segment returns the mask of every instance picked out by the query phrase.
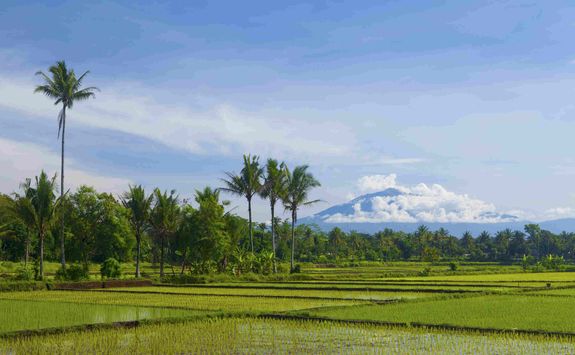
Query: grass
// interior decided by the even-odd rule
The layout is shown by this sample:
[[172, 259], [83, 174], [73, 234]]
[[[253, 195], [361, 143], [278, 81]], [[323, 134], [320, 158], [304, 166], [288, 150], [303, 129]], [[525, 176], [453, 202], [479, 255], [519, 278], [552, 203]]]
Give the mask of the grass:
[[310, 310], [304, 313], [311, 316], [341, 319], [408, 323], [423, 323], [427, 324], [485, 328], [534, 330], [575, 333], [575, 309], [573, 299], [557, 297], [509, 295], [497, 296], [487, 296], [458, 298], [413, 302], [407, 302], [385, 305], [374, 305], [351, 307], [339, 307]]
[[200, 314], [200, 312], [174, 309], [141, 307], [96, 305], [86, 304], [74, 304], [57, 302], [11, 300], [0, 300], [0, 313], [1, 317], [0, 328], [0, 333], [24, 330], [32, 330], [48, 328], [76, 326], [76, 325], [121, 322], [148, 319], [187, 317]]
[[0, 340], [0, 353], [83, 353], [116, 354], [147, 353], [156, 354], [173, 353], [232, 353], [236, 354], [271, 353], [379, 353], [394, 354], [417, 353], [498, 354], [551, 353], [575, 353], [575, 344], [565, 339], [554, 337], [528, 337], [516, 335], [494, 335], [486, 336], [461, 332], [444, 333], [418, 329], [402, 329], [365, 325], [355, 325], [308, 321], [294, 321], [259, 319], [226, 318], [195, 321], [181, 324], [162, 324], [146, 325], [133, 329], [106, 329], [89, 332], [79, 332], [15, 339]]
[[96, 291], [37, 291], [33, 292], [13, 292], [0, 294], [0, 299], [28, 300], [33, 299], [39, 299], [52, 302], [66, 302], [96, 304], [141, 306], [165, 307], [182, 308], [209, 311], [218, 311], [236, 313], [251, 313], [255, 314], [332, 306], [339, 306], [365, 304], [370, 302], [355, 300], [332, 300], [310, 299], [279, 299], [259, 297], [239, 297], [213, 296], [209, 295], [201, 296], [158, 294], [113, 293]]

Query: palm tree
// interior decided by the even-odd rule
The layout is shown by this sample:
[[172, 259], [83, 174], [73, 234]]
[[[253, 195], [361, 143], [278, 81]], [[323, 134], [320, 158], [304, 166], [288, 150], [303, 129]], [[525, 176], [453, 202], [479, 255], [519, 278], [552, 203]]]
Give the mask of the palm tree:
[[[54, 100], [54, 105], [63, 105], [58, 115], [58, 138], [61, 133], [61, 165], [60, 198], [64, 196], [64, 156], [65, 138], [66, 116], [66, 109], [72, 109], [75, 102], [86, 100], [95, 96], [95, 92], [100, 90], [95, 87], [82, 88], [82, 82], [89, 71], [84, 72], [80, 77], [76, 77], [75, 73], [73, 69], [68, 69], [64, 61], [58, 61], [56, 64], [51, 66], [49, 70], [51, 77], [39, 70], [36, 74], [43, 78], [45, 84], [36, 86], [34, 93], [41, 93]], [[65, 255], [64, 236], [65, 220], [62, 213], [61, 220], [61, 259], [62, 267], [65, 268]]]
[[275, 206], [280, 197], [285, 193], [286, 183], [286, 171], [284, 163], [278, 164], [278, 161], [273, 159], [268, 159], [266, 166], [266, 175], [264, 179], [264, 183], [260, 191], [260, 196], [265, 199], [269, 199], [271, 214], [271, 224], [273, 264], [273, 270], [275, 274], [277, 272], [276, 257], [276, 250], [275, 227], [274, 223], [275, 219]]
[[291, 248], [291, 253], [290, 268], [292, 272], [294, 268], [295, 236], [295, 224], [297, 221], [297, 212], [300, 207], [310, 205], [318, 202], [321, 200], [309, 200], [308, 197], [309, 193], [313, 188], [321, 186], [319, 182], [314, 178], [312, 174], [307, 172], [308, 166], [303, 164], [302, 166], [298, 166], [290, 173], [289, 169], [286, 168], [286, 188], [281, 198], [285, 209], [291, 211], [291, 235], [292, 239]]
[[40, 245], [39, 277], [42, 279], [44, 275], [43, 261], [44, 247], [44, 240], [47, 232], [56, 220], [56, 211], [63, 198], [57, 199], [55, 192], [57, 191], [56, 178], [56, 174], [50, 179], [43, 170], [38, 178], [36, 175], [34, 188], [32, 185], [31, 179], [27, 179], [21, 186], [24, 195], [15, 194], [15, 202], [13, 206], [14, 215], [24, 224], [34, 229], [38, 234], [38, 238]]
[[152, 226], [156, 235], [160, 242], [160, 277], [164, 277], [164, 263], [165, 241], [176, 232], [179, 224], [180, 209], [179, 208], [179, 199], [177, 195], [175, 195], [175, 190], [171, 190], [170, 194], [163, 192], [163, 193], [157, 188], [153, 191], [154, 201], [154, 206], [150, 214], [150, 223]]
[[261, 180], [263, 173], [263, 169], [259, 165], [259, 156], [243, 155], [244, 165], [239, 175], [227, 172], [228, 179], [221, 179], [226, 185], [226, 187], [218, 189], [220, 190], [228, 192], [232, 194], [245, 197], [248, 203], [249, 225], [249, 236], [252, 254], [254, 252], [252, 214], [251, 204], [253, 196], [259, 192], [261, 188]]
[[122, 203], [126, 209], [128, 209], [130, 213], [130, 222], [135, 234], [137, 243], [136, 264], [136, 277], [139, 279], [140, 275], [141, 237], [149, 222], [150, 208], [153, 196], [147, 196], [144, 189], [140, 184], [136, 186], [129, 186], [129, 191], [125, 192], [121, 198]]

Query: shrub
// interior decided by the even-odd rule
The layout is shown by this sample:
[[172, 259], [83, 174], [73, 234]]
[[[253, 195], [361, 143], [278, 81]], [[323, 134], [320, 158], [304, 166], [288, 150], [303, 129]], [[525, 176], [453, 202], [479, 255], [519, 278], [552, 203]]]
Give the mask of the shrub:
[[454, 261], [452, 261], [449, 263], [449, 267], [451, 271], [457, 271], [459, 267], [459, 263]]
[[100, 273], [102, 278], [119, 278], [121, 275], [121, 266], [119, 262], [115, 259], [113, 258], [108, 258], [102, 264], [100, 268]]
[[15, 274], [14, 279], [18, 281], [31, 281], [35, 278], [33, 270], [27, 266], [22, 265], [16, 270]]
[[291, 273], [301, 273], [301, 266], [300, 264], [296, 264], [291, 271]]
[[432, 268], [428, 266], [426, 267], [421, 271], [419, 273], [420, 276], [429, 276], [432, 270]]
[[16, 281], [14, 282], [0, 282], [0, 292], [19, 291], [42, 290], [46, 289], [47, 285], [41, 282], [27, 281]]
[[58, 270], [55, 275], [55, 280], [66, 281], [78, 281], [85, 280], [89, 279], [89, 272], [87, 268], [80, 265], [76, 265], [72, 264], [74, 265], [70, 265], [65, 269], [61, 267]]

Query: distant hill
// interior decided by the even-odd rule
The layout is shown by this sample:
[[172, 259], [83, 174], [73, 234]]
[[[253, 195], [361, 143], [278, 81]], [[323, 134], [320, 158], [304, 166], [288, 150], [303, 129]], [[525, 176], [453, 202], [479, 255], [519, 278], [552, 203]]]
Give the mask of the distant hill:
[[[436, 230], [442, 228], [447, 229], [452, 235], [459, 236], [468, 230], [475, 236], [484, 231], [492, 233], [508, 228], [514, 230], [523, 230], [525, 224], [538, 223], [542, 229], [548, 230], [554, 233], [559, 233], [563, 231], [575, 232], [575, 219], [562, 219], [539, 222], [530, 222], [509, 214], [499, 213], [492, 211], [482, 211], [470, 216], [468, 220], [463, 220], [452, 222], [427, 222], [418, 218], [422, 213], [437, 214], [437, 210], [427, 211], [419, 209], [415, 210], [407, 208], [401, 210], [402, 206], [410, 206], [409, 202], [405, 203], [406, 199], [416, 199], [421, 197], [412, 192], [391, 188], [382, 191], [363, 195], [345, 203], [330, 207], [314, 215], [300, 219], [299, 224], [315, 224], [325, 231], [338, 227], [345, 231], [353, 230], [371, 234], [389, 228], [398, 231], [413, 232], [421, 225], [425, 225], [431, 230]], [[456, 215], [464, 215], [464, 211], [448, 211]], [[396, 212], [399, 208], [399, 212], [392, 216], [388, 211]], [[402, 220], [398, 220], [395, 216], [401, 216]]]

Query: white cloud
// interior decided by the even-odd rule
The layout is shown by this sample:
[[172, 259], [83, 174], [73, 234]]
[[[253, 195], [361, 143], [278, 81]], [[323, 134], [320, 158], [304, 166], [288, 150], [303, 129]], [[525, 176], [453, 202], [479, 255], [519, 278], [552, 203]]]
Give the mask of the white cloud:
[[360, 178], [357, 183], [357, 187], [359, 188], [360, 192], [379, 191], [385, 190], [385, 189], [397, 186], [396, 181], [396, 174], [391, 174], [387, 175], [373, 175], [365, 176]]
[[[42, 169], [51, 176], [55, 173], [60, 171], [60, 156], [49, 151], [45, 148], [31, 143], [24, 143], [0, 138], [0, 177], [0, 191], [4, 193], [10, 193], [16, 191], [21, 183], [27, 178], [31, 178], [39, 174]], [[130, 182], [130, 180], [123, 178], [110, 177], [88, 172], [78, 168], [72, 159], [68, 159], [66, 162], [65, 179], [66, 189], [71, 189], [72, 191], [80, 185], [88, 185], [93, 186], [100, 191], [115, 193], [119, 193], [125, 190]]]
[[392, 187], [401, 193], [396, 194], [384, 194], [354, 201], [352, 214], [337, 213], [330, 216], [324, 216], [326, 222], [340, 223], [361, 222], [377, 223], [382, 222], [443, 222], [495, 223], [515, 220], [515, 218], [498, 213], [494, 205], [471, 197], [466, 194], [460, 194], [446, 190], [442, 185], [434, 184], [429, 186], [423, 183], [412, 186], [404, 186], [397, 183], [395, 174], [365, 176], [359, 179], [357, 185], [361, 192], [381, 191]]
[[[221, 154], [226, 155], [250, 152], [264, 155], [287, 156], [297, 156], [301, 159], [317, 161], [326, 158], [339, 158], [354, 155], [357, 146], [353, 131], [343, 124], [327, 120], [305, 120], [298, 118], [265, 116], [241, 111], [229, 105], [221, 103], [212, 105], [206, 109], [196, 107], [186, 99], [179, 100], [173, 97], [169, 101], [162, 98], [167, 94], [154, 89], [127, 82], [106, 83], [94, 100], [86, 101], [69, 112], [75, 122], [98, 128], [110, 129], [147, 138], [161, 143], [173, 148], [185, 150], [197, 154]], [[36, 78], [25, 79], [10, 74], [0, 73], [0, 106], [44, 119], [55, 120], [58, 109], [46, 98], [34, 93], [32, 88], [39, 82]]]
[[544, 212], [544, 219], [549, 220], [559, 219], [564, 218], [575, 218], [575, 208], [569, 207], [556, 207], [558, 208], [553, 208], [549, 209]]

